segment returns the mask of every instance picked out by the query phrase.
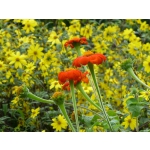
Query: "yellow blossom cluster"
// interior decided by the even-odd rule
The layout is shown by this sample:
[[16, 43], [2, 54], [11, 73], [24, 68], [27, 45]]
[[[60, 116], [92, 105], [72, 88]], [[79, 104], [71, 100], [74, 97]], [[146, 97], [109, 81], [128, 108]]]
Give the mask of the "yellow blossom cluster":
[[[19, 86], [24, 84], [32, 90], [35, 93], [43, 98], [50, 98], [55, 91], [61, 91], [62, 87], [58, 80], [58, 73], [63, 70], [72, 66], [72, 60], [76, 58], [77, 54], [75, 50], [69, 47], [65, 48], [64, 43], [73, 37], [86, 37], [88, 44], [86, 45], [82, 45], [80, 48], [82, 54], [86, 51], [90, 50], [95, 53], [106, 54], [107, 60], [103, 65], [95, 66], [95, 70], [98, 84], [101, 89], [102, 97], [104, 101], [106, 109], [110, 113], [112, 109], [120, 118], [120, 124], [116, 128], [121, 131], [126, 131], [135, 130], [139, 127], [142, 120], [147, 121], [143, 116], [146, 115], [149, 120], [150, 114], [145, 115], [142, 109], [145, 108], [145, 112], [149, 112], [149, 107], [142, 106], [150, 101], [150, 91], [139, 84], [129, 76], [126, 72], [121, 69], [120, 65], [124, 59], [131, 58], [134, 62], [134, 68], [137, 75], [140, 79], [148, 85], [150, 85], [150, 55], [150, 37], [149, 39], [150, 29], [149, 20], [142, 20], [138, 19], [130, 20], [103, 20], [100, 22], [97, 20], [60, 20], [54, 23], [53, 20], [19, 19], [8, 19], [6, 20], [1, 20], [0, 33], [0, 107], [4, 107], [7, 103], [7, 109], [10, 109], [10, 112], [6, 111], [4, 115], [12, 116], [14, 117], [15, 123], [12, 128], [15, 128], [14, 131], [55, 131], [62, 131], [67, 130], [67, 122], [60, 113], [53, 105], [47, 106], [44, 104], [36, 103], [26, 98], [22, 98], [18, 96], [14, 96]], [[85, 100], [79, 92], [76, 93], [77, 99], [78, 113], [88, 117], [98, 118], [95, 114], [99, 111]], [[143, 115], [134, 116], [129, 104], [128, 100], [132, 98], [137, 98], [141, 103], [141, 112]], [[94, 102], [98, 102], [95, 92], [89, 84], [82, 83], [83, 89], [91, 98]], [[102, 124], [95, 124], [90, 121], [91, 131], [95, 132], [100, 131], [106, 131]], [[70, 103], [70, 93], [66, 91], [66, 103]], [[86, 118], [81, 128], [81, 132], [86, 131]], [[140, 89], [136, 94], [130, 93], [133, 87]], [[71, 116], [73, 113], [71, 108], [67, 108]], [[136, 122], [139, 118], [139, 123]]]

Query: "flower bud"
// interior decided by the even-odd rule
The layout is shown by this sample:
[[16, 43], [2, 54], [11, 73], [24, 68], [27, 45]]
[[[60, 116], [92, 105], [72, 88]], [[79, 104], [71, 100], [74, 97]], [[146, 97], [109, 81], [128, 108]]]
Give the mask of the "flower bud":
[[133, 67], [133, 61], [131, 59], [128, 59], [124, 60], [124, 61], [121, 65], [121, 67], [122, 69], [127, 71], [128, 69]]
[[61, 92], [55, 92], [52, 97], [52, 101], [53, 99], [57, 105], [60, 105], [64, 103], [64, 101], [65, 95]]

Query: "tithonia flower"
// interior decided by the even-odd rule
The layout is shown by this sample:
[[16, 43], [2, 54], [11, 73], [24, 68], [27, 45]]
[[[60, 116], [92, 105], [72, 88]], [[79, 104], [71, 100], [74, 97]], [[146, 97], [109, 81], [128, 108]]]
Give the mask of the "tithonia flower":
[[70, 90], [70, 86], [69, 81], [72, 80], [74, 81], [74, 85], [75, 85], [79, 82], [82, 81], [86, 83], [90, 82], [89, 81], [87, 77], [85, 76], [89, 73], [87, 71], [83, 73], [79, 70], [72, 68], [70, 68], [65, 71], [59, 73], [58, 76], [58, 77], [60, 84], [63, 84], [62, 88], [65, 90], [69, 90], [68, 91]]
[[102, 62], [106, 60], [106, 58], [103, 54], [97, 53], [94, 54], [93, 52], [89, 51], [86, 52], [82, 55], [84, 56], [80, 56], [76, 58], [73, 62], [73, 66], [78, 67], [82, 67], [80, 66], [85, 65], [89, 63], [95, 64], [99, 65], [98, 64], [104, 63]]
[[66, 47], [70, 46], [71, 48], [75, 48], [74, 47], [76, 43], [83, 44], [88, 44], [86, 38], [84, 37], [78, 38], [80, 37], [74, 37], [74, 38], [66, 42], [64, 45]]
[[[88, 74], [87, 70], [86, 72], [82, 73], [81, 77], [82, 75], [82, 79], [81, 79], [84, 83], [88, 83], [89, 81], [89, 80], [86, 75]], [[63, 91], [64, 90], [70, 91], [70, 86], [69, 81], [68, 81], [64, 83], [62, 87]]]
[[65, 82], [72, 80], [74, 81], [74, 85], [75, 84], [81, 81], [82, 77], [82, 72], [79, 70], [71, 68], [70, 68], [65, 71], [60, 72], [58, 75], [58, 77], [60, 84], [65, 84]]

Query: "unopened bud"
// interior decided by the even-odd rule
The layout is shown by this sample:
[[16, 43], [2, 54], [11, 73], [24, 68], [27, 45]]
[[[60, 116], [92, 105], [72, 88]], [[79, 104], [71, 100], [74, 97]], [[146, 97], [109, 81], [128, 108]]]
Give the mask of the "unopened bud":
[[52, 101], [53, 99], [57, 105], [60, 105], [64, 103], [64, 101], [65, 95], [61, 92], [55, 92], [52, 97]]
[[128, 69], [133, 67], [133, 61], [130, 59], [126, 59], [126, 61], [125, 59], [123, 63], [122, 61], [121, 67], [122, 69], [127, 71]]

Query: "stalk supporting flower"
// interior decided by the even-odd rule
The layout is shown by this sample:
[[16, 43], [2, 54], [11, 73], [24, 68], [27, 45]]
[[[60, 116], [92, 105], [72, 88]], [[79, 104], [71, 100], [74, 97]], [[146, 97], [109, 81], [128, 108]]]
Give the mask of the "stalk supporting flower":
[[107, 114], [104, 107], [102, 100], [100, 91], [98, 85], [94, 71], [93, 64], [92, 63], [88, 63], [89, 68], [94, 82], [96, 88], [99, 98], [99, 102], [101, 106], [102, 110], [106, 120], [107, 120], [109, 126], [111, 131], [113, 131], [113, 129], [110, 122]]
[[39, 101], [37, 102], [48, 103], [55, 104], [53, 100], [47, 100], [39, 97], [28, 91], [30, 90], [25, 86], [23, 86], [22, 89], [21, 93], [19, 94], [23, 97], [27, 97], [34, 100]]
[[76, 122], [77, 130], [79, 133], [79, 125], [78, 116], [76, 102], [74, 88], [74, 84], [72, 80], [69, 81], [72, 95], [73, 108], [74, 108], [75, 116]]
[[106, 59], [106, 57], [102, 54], [98, 53], [94, 54], [92, 53], [94, 52], [88, 51], [84, 53], [83, 56], [77, 57], [73, 62], [73, 66], [80, 67], [83, 65], [88, 65], [89, 68], [94, 82], [94, 84], [96, 88], [96, 90], [98, 94], [98, 99], [102, 109], [104, 115], [106, 120], [107, 120], [109, 126], [111, 131], [113, 131], [113, 130], [108, 117], [104, 107], [103, 104], [100, 92], [96, 79], [94, 72], [93, 64], [99, 65], [99, 64], [103, 63]]
[[90, 99], [90, 98], [85, 92], [82, 87], [80, 83], [79, 82], [76, 86], [76, 87], [86, 99], [87, 100], [99, 110], [102, 111], [102, 109]]
[[80, 46], [81, 45], [77, 44], [76, 43], [75, 48], [79, 57], [80, 56], [82, 55], [80, 50]]
[[27, 94], [27, 97], [37, 101], [40, 102], [44, 103], [48, 103], [55, 104], [52, 100], [47, 100], [39, 97], [35, 95], [30, 92]]
[[150, 89], [150, 87], [140, 80], [135, 74], [132, 68], [128, 68], [127, 71], [135, 80], [147, 88]]
[[[75, 113], [75, 117], [76, 121], [77, 131], [79, 131], [79, 126], [78, 117], [76, 103], [74, 89], [74, 85], [75, 85], [81, 81], [82, 79], [84, 82], [88, 82], [88, 80], [86, 80], [86, 73], [83, 73], [79, 70], [72, 68], [70, 68], [65, 71], [60, 72], [58, 75], [59, 83], [67, 86], [68, 87], [67, 89], [69, 89], [68, 85], [68, 80], [69, 82], [69, 84], [71, 89], [72, 97], [73, 105]], [[67, 82], [67, 85], [66, 84]]]
[[61, 111], [63, 115], [67, 121], [70, 127], [73, 132], [77, 132], [76, 131], [71, 122], [69, 118], [65, 108], [64, 103], [60, 105], [58, 105], [60, 110], [61, 110]]
[[56, 104], [57, 104], [63, 115], [67, 121], [70, 127], [73, 132], [77, 132], [76, 131], [71, 122], [69, 118], [64, 105], [64, 101], [65, 95], [61, 92], [55, 92], [52, 97], [52, 98]]
[[[88, 65], [88, 63], [90, 63], [98, 65], [104, 62], [105, 60], [106, 62], [106, 58], [103, 54], [97, 53], [95, 54], [91, 51], [87, 51], [82, 55], [84, 56], [77, 57], [73, 62], [73, 66], [77, 67], [81, 67], [83, 64], [84, 69], [87, 70], [87, 67], [84, 65]], [[89, 76], [89, 80], [94, 92], [96, 97], [98, 98], [96, 99], [99, 99], [98, 94], [94, 91], [96, 91], [96, 87], [94, 85], [90, 75]]]
[[133, 63], [131, 59], [129, 59], [125, 60], [121, 65], [121, 68], [129, 73], [129, 75], [130, 75], [138, 82], [147, 88], [150, 89], [150, 87], [140, 80], [135, 74], [132, 68], [133, 67]]

